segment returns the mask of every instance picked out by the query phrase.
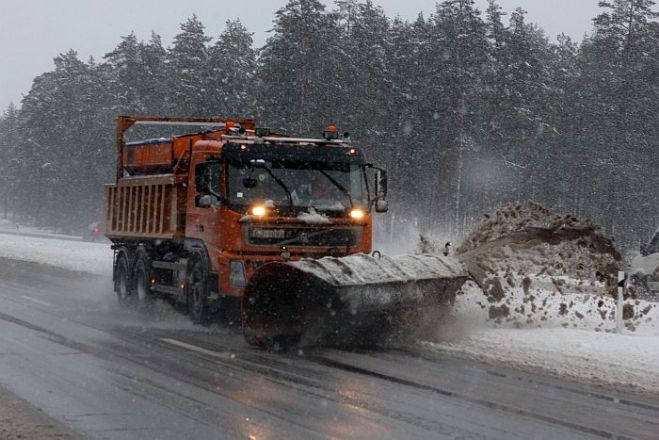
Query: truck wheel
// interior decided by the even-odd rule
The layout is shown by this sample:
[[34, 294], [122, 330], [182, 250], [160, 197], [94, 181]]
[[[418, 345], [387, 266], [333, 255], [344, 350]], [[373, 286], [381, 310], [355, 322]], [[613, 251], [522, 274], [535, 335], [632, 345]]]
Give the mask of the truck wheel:
[[209, 272], [206, 260], [202, 255], [197, 253], [192, 256], [189, 268], [187, 283], [187, 299], [188, 311], [192, 322], [196, 324], [207, 325], [210, 323], [209, 317], [208, 294], [208, 274]]
[[115, 291], [117, 295], [119, 304], [123, 306], [128, 306], [132, 304], [134, 297], [131, 285], [131, 280], [128, 261], [126, 255], [122, 253], [117, 261], [115, 281]]
[[148, 309], [152, 304], [153, 297], [150, 288], [151, 271], [150, 270], [150, 261], [145, 251], [140, 251], [138, 255], [134, 270], [135, 280], [135, 294], [137, 302], [141, 308]]
[[268, 341], [258, 337], [252, 329], [243, 324], [242, 329], [243, 336], [246, 342], [251, 346], [263, 349], [267, 348], [269, 346]]

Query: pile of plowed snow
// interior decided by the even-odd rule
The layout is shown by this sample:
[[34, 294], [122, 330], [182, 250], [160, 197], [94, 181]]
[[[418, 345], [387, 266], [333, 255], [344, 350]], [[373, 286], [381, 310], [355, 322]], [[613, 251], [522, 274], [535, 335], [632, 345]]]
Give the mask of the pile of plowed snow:
[[[437, 327], [432, 337], [426, 337], [422, 345], [448, 355], [455, 355], [545, 372], [565, 377], [659, 393], [659, 378], [656, 374], [656, 364], [659, 359], [659, 310], [657, 304], [634, 298], [633, 293], [625, 296], [624, 319], [624, 334], [615, 334], [616, 276], [623, 263], [614, 241], [595, 225], [569, 215], [561, 216], [532, 202], [521, 205], [509, 206], [488, 215], [465, 239], [456, 252], [458, 258], [466, 265], [473, 280], [466, 283], [456, 301], [450, 322]], [[420, 252], [437, 252], [443, 249], [424, 238], [419, 247]]]
[[[529, 202], [522, 205], [508, 206], [486, 217], [465, 239], [457, 251], [458, 257], [467, 267], [471, 276], [483, 292], [475, 303], [487, 313], [488, 318], [500, 324], [509, 323], [516, 325], [539, 326], [548, 321], [566, 326], [610, 331], [615, 320], [616, 275], [622, 267], [620, 253], [616, 250], [614, 241], [597, 226], [588, 221], [581, 221], [570, 215], [561, 216], [535, 203]], [[626, 327], [632, 331], [647, 318], [655, 305], [631, 298], [627, 293], [624, 316]], [[470, 300], [474, 301], [472, 288]]]

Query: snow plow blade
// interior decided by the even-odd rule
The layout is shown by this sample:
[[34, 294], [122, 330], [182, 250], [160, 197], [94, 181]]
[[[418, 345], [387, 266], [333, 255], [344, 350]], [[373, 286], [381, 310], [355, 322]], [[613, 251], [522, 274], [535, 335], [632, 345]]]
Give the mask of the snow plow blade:
[[341, 258], [326, 257], [318, 260], [309, 259], [293, 262], [275, 262], [264, 265], [252, 276], [246, 288], [242, 306], [242, 319], [244, 338], [252, 345], [262, 346], [299, 344], [304, 345], [330, 344], [351, 345], [370, 345], [377, 342], [386, 329], [395, 324], [407, 313], [428, 308], [448, 307], [453, 301], [457, 292], [469, 277], [465, 268], [457, 259], [438, 255], [414, 255], [376, 258], [365, 254], [357, 254]]

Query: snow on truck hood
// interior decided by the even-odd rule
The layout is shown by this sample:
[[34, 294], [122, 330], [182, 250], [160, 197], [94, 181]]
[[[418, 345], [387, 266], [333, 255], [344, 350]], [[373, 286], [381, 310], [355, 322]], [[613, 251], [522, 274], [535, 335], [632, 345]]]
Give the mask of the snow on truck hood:
[[310, 208], [308, 212], [303, 212], [298, 215], [297, 219], [304, 223], [311, 224], [331, 224], [332, 220], [328, 217], [322, 213], [318, 213], [314, 208]]

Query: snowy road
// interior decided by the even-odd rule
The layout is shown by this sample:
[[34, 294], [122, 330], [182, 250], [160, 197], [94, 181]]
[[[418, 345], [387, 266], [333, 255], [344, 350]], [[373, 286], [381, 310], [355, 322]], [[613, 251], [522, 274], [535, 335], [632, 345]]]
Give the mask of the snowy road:
[[479, 363], [424, 353], [394, 351], [358, 352], [322, 350], [300, 354], [273, 354], [247, 347], [237, 330], [215, 324], [207, 329], [192, 326], [187, 319], [163, 303], [155, 316], [148, 317], [116, 307], [109, 280], [5, 260], [0, 262], [0, 384], [88, 438], [120, 439], [241, 438], [504, 438], [655, 438], [659, 428], [659, 397], [635, 396]]

